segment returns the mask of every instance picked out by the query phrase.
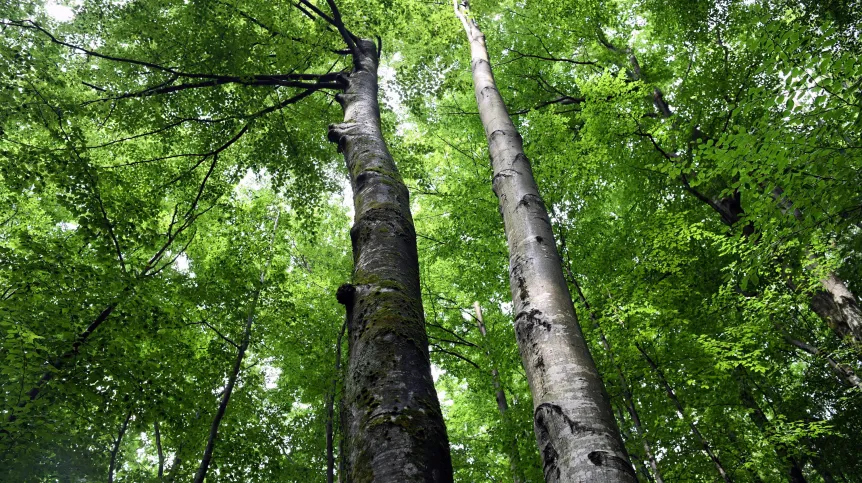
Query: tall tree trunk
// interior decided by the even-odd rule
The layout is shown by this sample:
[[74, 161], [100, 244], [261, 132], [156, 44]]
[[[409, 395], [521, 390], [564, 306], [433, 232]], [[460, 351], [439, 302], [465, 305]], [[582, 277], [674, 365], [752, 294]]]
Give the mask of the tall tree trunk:
[[117, 460], [122, 440], [128, 428], [129, 423], [132, 416], [132, 411], [130, 410], [124, 420], [119, 431], [117, 438], [114, 442], [114, 444], [110, 453], [110, 459], [107, 482], [109, 483], [113, 483]]
[[[490, 350], [486, 348], [486, 355], [493, 366], [491, 371], [495, 390], [495, 396], [499, 412], [501, 416], [504, 426], [509, 427], [508, 406], [506, 396], [499, 379], [499, 372], [494, 361], [492, 360]], [[520, 483], [522, 479], [519, 467], [520, 458], [518, 449], [517, 438], [513, 437], [509, 442], [509, 451], [510, 467], [514, 483]], [[474, 304], [477, 325], [483, 338], [484, 338], [487, 345], [487, 335], [481, 308], [480, 304], [477, 300]]]
[[479, 112], [486, 134], [493, 167], [493, 189], [498, 197], [505, 227], [510, 259], [510, 283], [515, 309], [515, 329], [521, 356], [534, 402], [534, 427], [543, 463], [546, 482], [635, 482], [636, 477], [621, 437], [603, 384], [583, 337], [564, 276], [547, 212], [533, 177], [530, 164], [523, 151], [522, 141], [508, 114], [504, 103], [496, 87], [482, 33], [453, 0], [456, 14], [462, 22], [471, 47], [473, 80]]
[[261, 270], [257, 287], [252, 297], [243, 333], [243, 338], [238, 348], [236, 357], [219, 405], [212, 422], [204, 453], [194, 479], [194, 483], [204, 483], [212, 458], [220, 424], [226, 412], [235, 385], [242, 367], [242, 363], [250, 342], [252, 328], [256, 309], [265, 280], [266, 273], [270, 265], [280, 214], [276, 214], [269, 249], [269, 253], [266, 264]]
[[371, 41], [357, 38], [347, 32], [332, 1], [328, 1], [343, 37], [353, 55], [353, 70], [347, 78], [345, 92], [336, 97], [344, 112], [344, 122], [330, 126], [329, 139], [337, 144], [344, 155], [354, 194], [355, 221], [351, 231], [354, 259], [353, 283], [339, 287], [337, 298], [347, 309], [349, 358], [345, 380], [343, 430], [345, 437], [344, 454], [348, 482], [451, 482], [453, 477], [447, 435], [433, 381], [421, 298], [415, 228], [410, 212], [409, 195], [382, 136], [378, 100], [378, 50]]
[[345, 321], [338, 336], [336, 344], [336, 355], [334, 376], [327, 401], [326, 443], [327, 455], [327, 483], [334, 483], [335, 468], [333, 436], [334, 407], [339, 377], [341, 370], [342, 339], [346, 329], [347, 321]]
[[727, 483], [732, 483], [732, 479], [717, 456], [713, 451], [709, 442], [698, 429], [694, 421], [687, 417], [683, 406], [672, 387], [670, 385], [663, 372], [638, 343], [635, 343], [637, 348], [659, 379], [669, 398], [673, 403], [677, 411], [678, 417], [689, 425], [692, 432], [698, 440], [703, 450], [711, 460], [722, 479]]

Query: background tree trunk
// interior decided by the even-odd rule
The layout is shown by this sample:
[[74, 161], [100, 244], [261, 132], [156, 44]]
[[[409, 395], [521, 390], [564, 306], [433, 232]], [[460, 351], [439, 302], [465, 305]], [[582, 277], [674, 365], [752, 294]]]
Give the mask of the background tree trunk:
[[708, 440], [702, 434], [693, 420], [686, 416], [684, 408], [682, 404], [662, 371], [658, 366], [640, 345], [636, 343], [637, 348], [659, 379], [669, 398], [673, 403], [679, 418], [687, 423], [701, 445], [703, 450], [713, 463], [721, 478], [727, 483], [732, 483], [732, 479], [713, 450]]
[[[490, 362], [493, 366], [491, 371], [495, 390], [495, 397], [502, 422], [507, 427], [509, 427], [508, 410], [508, 405], [505, 393], [499, 379], [499, 372], [494, 361], [491, 357], [490, 349], [486, 349], [486, 354]], [[510, 467], [514, 483], [521, 483], [522, 477], [519, 468], [520, 455], [518, 449], [517, 438], [513, 437], [509, 442], [509, 451]], [[487, 335], [484, 320], [479, 302], [474, 302], [477, 326], [487, 345]]]

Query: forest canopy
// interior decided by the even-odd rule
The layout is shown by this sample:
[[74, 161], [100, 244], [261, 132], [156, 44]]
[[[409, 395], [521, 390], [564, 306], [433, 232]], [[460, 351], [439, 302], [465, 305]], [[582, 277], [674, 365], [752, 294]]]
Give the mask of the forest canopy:
[[418, 0], [0, 0], [0, 481], [17, 482], [396, 482], [569, 482], [862, 482], [862, 98], [862, 4], [857, 0], [543, 0], [449, 2]]

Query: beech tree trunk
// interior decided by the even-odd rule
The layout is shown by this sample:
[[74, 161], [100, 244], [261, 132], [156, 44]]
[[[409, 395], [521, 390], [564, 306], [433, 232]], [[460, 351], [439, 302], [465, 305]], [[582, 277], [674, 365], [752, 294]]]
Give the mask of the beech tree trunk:
[[478, 108], [488, 142], [494, 176], [493, 189], [498, 198], [504, 222], [510, 258], [510, 283], [514, 303], [516, 337], [534, 402], [534, 428], [543, 462], [545, 482], [636, 482], [636, 477], [620, 435], [605, 389], [581, 332], [556, 248], [548, 214], [541, 198], [519, 135], [509, 116], [495, 83], [487, 53], [484, 36], [474, 21], [468, 19], [454, 0], [456, 14], [462, 22], [470, 44], [472, 56], [472, 73]]
[[421, 298], [415, 230], [409, 206], [409, 195], [382, 136], [378, 100], [378, 51], [371, 41], [353, 38], [354, 68], [347, 79], [345, 92], [336, 97], [344, 111], [344, 122], [330, 126], [329, 139], [337, 144], [344, 155], [354, 194], [355, 222], [351, 230], [354, 258], [353, 283], [341, 286], [336, 297], [346, 306], [348, 321], [348, 360], [343, 401], [344, 459], [348, 482], [451, 482], [453, 477], [447, 435], [433, 382]]

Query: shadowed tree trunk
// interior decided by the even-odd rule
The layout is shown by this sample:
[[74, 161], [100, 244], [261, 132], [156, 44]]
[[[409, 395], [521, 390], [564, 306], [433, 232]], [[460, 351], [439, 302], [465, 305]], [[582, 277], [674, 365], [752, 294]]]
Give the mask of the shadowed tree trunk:
[[620, 435], [604, 386], [581, 333], [552, 233], [549, 217], [532, 174], [530, 163], [524, 153], [521, 138], [510, 118], [495, 83], [487, 53], [484, 36], [474, 21], [468, 18], [467, 4], [463, 9], [453, 0], [455, 11], [467, 34], [472, 54], [472, 73], [478, 108], [488, 142], [494, 176], [493, 188], [499, 200], [510, 255], [510, 283], [514, 303], [516, 336], [534, 403], [534, 427], [542, 459], [546, 482], [635, 482], [636, 477]]
[[[740, 389], [740, 396], [744, 406], [749, 410], [749, 415], [752, 421], [764, 435], [768, 435], [769, 431], [769, 423], [768, 419], [756, 400], [751, 390], [750, 384], [746, 376], [744, 367], [740, 365], [735, 369], [735, 373]], [[789, 483], [806, 483], [807, 481], [804, 476], [802, 469], [796, 459], [792, 456], [788, 455], [786, 449], [780, 444], [774, 446], [777, 456], [787, 465], [786, 469]]]
[[327, 483], [333, 483], [335, 471], [334, 446], [333, 432], [334, 410], [338, 382], [341, 371], [342, 340], [347, 326], [347, 321], [345, 321], [337, 338], [336, 347], [336, 355], [334, 375], [327, 401], [326, 441], [327, 449]]
[[[630, 385], [621, 365], [617, 361], [611, 346], [604, 333], [599, 323], [599, 319], [586, 298], [580, 286], [569, 267], [568, 255], [566, 257], [567, 261], [564, 267], [570, 281], [574, 287], [579, 299], [587, 310], [594, 328], [598, 331], [602, 345], [608, 355], [609, 360], [616, 370], [623, 392], [627, 411], [641, 439], [645, 454], [657, 483], [664, 483], [656, 458], [639, 416]], [[561, 233], [561, 246], [565, 247], [565, 238]]]
[[114, 442], [110, 455], [110, 459], [107, 482], [109, 483], [113, 483], [117, 460], [122, 440], [128, 428], [129, 423], [132, 416], [132, 411], [130, 410], [124, 420], [119, 431], [117, 438]]
[[346, 307], [348, 322], [348, 359], [343, 400], [344, 459], [347, 482], [451, 482], [453, 477], [447, 435], [433, 382], [421, 298], [415, 228], [410, 211], [409, 195], [382, 136], [378, 100], [378, 49], [371, 41], [357, 38], [346, 29], [333, 2], [328, 0], [332, 15], [332, 24], [338, 28], [353, 57], [353, 69], [345, 80], [346, 90], [336, 98], [344, 110], [344, 123], [330, 125], [329, 137], [344, 155], [353, 191], [355, 218], [351, 231], [354, 259], [352, 283], [338, 288], [337, 299]]
[[799, 349], [813, 356], [824, 358], [833, 373], [845, 384], [849, 387], [862, 390], [862, 379], [860, 379], [849, 365], [843, 364], [838, 362], [828, 354], [825, 354], [816, 347], [801, 341], [797, 340], [785, 333], [784, 336], [785, 341]]
[[158, 467], [158, 471], [157, 475], [159, 481], [162, 481], [164, 474], [164, 462], [165, 460], [161, 441], [161, 437], [159, 425], [159, 421], [154, 421], [154, 427], [155, 441], [157, 450], [158, 460], [159, 460]]
[[[850, 338], [855, 344], [862, 344], [862, 311], [855, 296], [837, 274], [830, 272], [820, 281], [821, 288], [812, 294], [810, 307], [841, 338]], [[689, 178], [683, 175], [682, 180], [684, 189], [709, 206], [720, 215], [722, 222], [729, 227], [737, 227], [745, 213], [742, 203], [742, 193], [736, 189], [729, 196], [714, 196], [699, 191], [690, 185]], [[794, 207], [792, 201], [785, 196], [782, 188], [776, 186], [770, 194], [784, 213], [792, 214], [800, 222], [804, 216], [801, 210]], [[661, 118], [669, 118], [674, 114], [660, 89], [653, 88], [653, 103]], [[641, 69], [636, 57], [630, 48], [625, 50], [630, 65], [629, 76], [634, 80], [643, 80]], [[640, 134], [650, 138], [658, 151], [668, 159], [680, 159], [680, 153], [663, 151], [651, 135]], [[599, 29], [599, 41], [609, 50], [618, 53], [623, 52], [610, 44]], [[754, 233], [755, 226], [747, 222], [742, 228], [742, 233], [747, 237]], [[692, 141], [707, 138], [700, 130], [695, 128]]]

